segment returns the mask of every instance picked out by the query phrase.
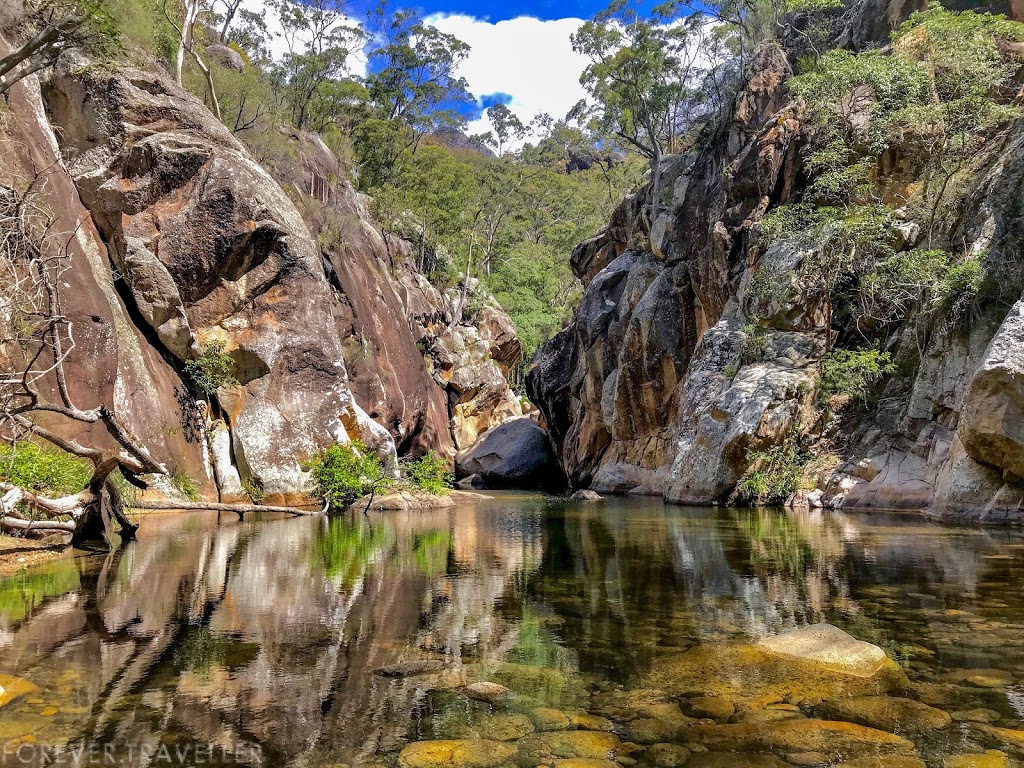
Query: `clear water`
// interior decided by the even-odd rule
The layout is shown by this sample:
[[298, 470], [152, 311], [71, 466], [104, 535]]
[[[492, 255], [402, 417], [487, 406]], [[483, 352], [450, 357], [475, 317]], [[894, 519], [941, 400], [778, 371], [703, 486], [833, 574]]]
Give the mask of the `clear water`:
[[[525, 494], [508, 494], [435, 512], [239, 522], [203, 515], [149, 517], [138, 541], [111, 555], [84, 556], [39, 567], [0, 582], [0, 672], [31, 682], [34, 688], [0, 709], [0, 764], [355, 766], [396, 764], [402, 747], [416, 740], [506, 738], [513, 750], [441, 758], [437, 765], [553, 765], [558, 757], [613, 758], [623, 765], [667, 765], [684, 754], [635, 743], [659, 741], [688, 747], [690, 766], [769, 766], [818, 763], [901, 768], [923, 762], [932, 768], [1023, 764], [1024, 741], [986, 727], [1024, 728], [1024, 538], [1009, 530], [945, 528], [908, 516], [689, 509], [640, 498], [576, 504]], [[947, 725], [924, 727], [911, 716], [891, 727], [911, 742], [895, 763], [887, 746], [846, 747], [758, 740], [776, 720], [748, 715], [751, 706], [774, 717], [821, 718], [830, 692], [802, 695], [804, 667], [794, 666], [767, 696], [754, 700], [766, 678], [760, 668], [731, 668], [731, 652], [758, 638], [825, 621], [884, 649], [906, 672], [902, 694], [955, 716]], [[592, 744], [558, 745], [531, 732], [540, 706], [606, 718], [569, 727], [612, 728], [615, 748], [606, 755], [585, 754]], [[724, 704], [736, 708], [692, 731], [682, 713], [713, 683], [734, 685]], [[705, 690], [680, 690], [687, 683], [673, 678], [680, 662], [709, 650], [725, 661]], [[499, 681], [517, 695], [490, 703], [467, 696], [463, 686], [481, 680]], [[422, 669], [391, 670], [385, 677], [374, 670], [422, 660]], [[642, 732], [669, 722], [669, 733], [651, 736]], [[0, 678], [12, 694], [23, 683]]]

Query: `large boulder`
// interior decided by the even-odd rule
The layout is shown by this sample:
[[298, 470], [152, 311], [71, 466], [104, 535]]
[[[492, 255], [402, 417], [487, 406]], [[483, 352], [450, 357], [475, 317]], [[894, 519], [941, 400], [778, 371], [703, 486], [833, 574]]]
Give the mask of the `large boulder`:
[[1019, 479], [1024, 477], [1024, 301], [1019, 301], [1013, 306], [987, 349], [984, 360], [968, 386], [959, 423], [959, 436], [968, 455], [982, 463], [999, 468]]
[[540, 488], [556, 488], [564, 484], [564, 479], [546, 432], [529, 417], [519, 417], [506, 422], [488, 431], [470, 448], [459, 453], [456, 458], [456, 471], [459, 476], [480, 475], [489, 487]]

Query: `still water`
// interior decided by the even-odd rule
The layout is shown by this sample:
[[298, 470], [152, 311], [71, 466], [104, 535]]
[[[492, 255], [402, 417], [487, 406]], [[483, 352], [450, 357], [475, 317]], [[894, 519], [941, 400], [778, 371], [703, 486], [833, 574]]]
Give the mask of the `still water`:
[[[526, 494], [499, 495], [444, 511], [237, 522], [199, 514], [149, 517], [138, 541], [110, 555], [83, 556], [39, 567], [0, 582], [0, 673], [10, 703], [0, 709], [0, 764], [392, 766], [410, 742], [458, 739], [403, 753], [404, 767], [554, 765], [575, 768], [621, 765], [760, 768], [839, 764], [864, 768], [985, 768], [1024, 763], [1024, 538], [1006, 530], [944, 528], [907, 516], [681, 508], [641, 499], [572, 503]], [[879, 679], [850, 678], [765, 658], [752, 643], [761, 638], [823, 621], [882, 648], [894, 662]]]

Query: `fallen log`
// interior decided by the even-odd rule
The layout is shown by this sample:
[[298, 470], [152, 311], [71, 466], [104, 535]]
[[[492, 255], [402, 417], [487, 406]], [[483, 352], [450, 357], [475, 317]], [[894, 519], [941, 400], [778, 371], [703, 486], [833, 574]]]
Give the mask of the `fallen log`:
[[130, 509], [162, 510], [169, 511], [174, 510], [231, 512], [237, 514], [241, 520], [245, 513], [274, 512], [298, 516], [319, 515], [323, 513], [321, 509], [302, 509], [294, 507], [251, 504], [227, 504], [208, 502], [187, 502], [145, 500], [127, 503]]

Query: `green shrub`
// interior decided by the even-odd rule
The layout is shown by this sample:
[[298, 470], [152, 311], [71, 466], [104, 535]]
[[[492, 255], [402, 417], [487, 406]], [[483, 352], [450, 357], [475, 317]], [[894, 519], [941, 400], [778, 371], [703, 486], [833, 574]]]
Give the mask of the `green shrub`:
[[739, 504], [760, 505], [775, 505], [782, 504], [796, 493], [803, 485], [804, 469], [810, 457], [800, 449], [797, 435], [793, 434], [782, 444], [764, 450], [748, 452], [747, 458], [749, 462], [748, 468], [738, 483], [733, 499]]
[[935, 306], [943, 318], [944, 326], [948, 329], [963, 329], [968, 325], [987, 277], [986, 271], [980, 258], [968, 258], [953, 265], [944, 273], [935, 288], [934, 293]]
[[859, 400], [866, 405], [872, 388], [883, 378], [896, 370], [889, 353], [873, 349], [851, 350], [836, 349], [821, 361], [821, 381], [819, 392], [824, 398], [833, 395], [843, 395]]
[[185, 373], [192, 382], [199, 390], [208, 395], [212, 394], [221, 387], [239, 384], [234, 374], [235, 366], [233, 359], [223, 351], [227, 343], [222, 340], [215, 340], [209, 343], [199, 358], [187, 361], [184, 366]]
[[362, 496], [385, 490], [392, 485], [393, 479], [384, 468], [380, 459], [369, 451], [363, 443], [354, 441], [344, 445], [335, 443], [322, 452], [305, 462], [304, 467], [311, 475], [314, 482], [313, 494], [332, 509], [338, 510], [349, 506]]
[[189, 501], [194, 502], [198, 500], [199, 496], [199, 488], [196, 482], [189, 474], [179, 467], [175, 467], [172, 472], [170, 478], [171, 484]]
[[258, 479], [251, 477], [244, 477], [241, 482], [243, 489], [254, 503], [259, 503], [265, 498], [266, 494], [265, 490]]
[[414, 461], [407, 463], [404, 468], [406, 477], [415, 488], [431, 494], [440, 495], [445, 495], [449, 493], [454, 480], [452, 473], [448, 469], [448, 463], [431, 450], [425, 455]]
[[29, 442], [20, 442], [12, 446], [8, 446], [0, 450], [0, 480], [30, 491], [49, 496], [65, 496], [83, 491], [90, 479], [91, 472], [87, 462], [55, 447], [45, 447]]

